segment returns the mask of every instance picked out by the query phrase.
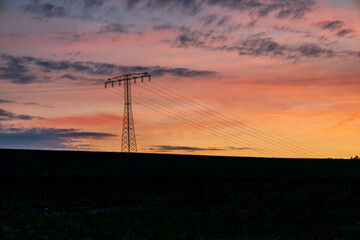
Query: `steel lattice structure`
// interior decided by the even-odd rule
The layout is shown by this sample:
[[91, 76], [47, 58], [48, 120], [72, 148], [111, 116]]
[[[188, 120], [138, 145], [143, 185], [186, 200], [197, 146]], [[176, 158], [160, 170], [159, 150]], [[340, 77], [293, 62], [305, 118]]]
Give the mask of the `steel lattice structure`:
[[149, 82], [151, 80], [151, 76], [146, 72], [144, 73], [138, 73], [126, 74], [108, 79], [105, 83], [105, 89], [109, 83], [113, 88], [116, 82], [120, 87], [122, 81], [124, 84], [124, 105], [123, 126], [122, 133], [121, 152], [136, 152], [137, 148], [135, 130], [134, 120], [132, 111], [131, 96], [131, 82], [133, 79], [135, 84], [137, 79], [141, 79], [142, 83], [144, 78], [148, 78]]

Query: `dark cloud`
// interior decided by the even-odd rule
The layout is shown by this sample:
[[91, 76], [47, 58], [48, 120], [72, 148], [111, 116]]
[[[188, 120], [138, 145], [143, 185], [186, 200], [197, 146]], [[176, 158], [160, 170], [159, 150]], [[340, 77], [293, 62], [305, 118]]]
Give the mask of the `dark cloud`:
[[[249, 11], [252, 16], [261, 17], [267, 16], [271, 14], [278, 18], [287, 18], [296, 19], [301, 18], [307, 13], [312, 11], [316, 4], [315, 0], [225, 0], [150, 0], [123, 0], [119, 1], [99, 0], [85, 0], [71, 1], [61, 0], [63, 1], [30, 0], [32, 1], [24, 6], [24, 10], [41, 18], [66, 17], [86, 19], [90, 18], [95, 20], [103, 17], [95, 16], [95, 13], [93, 17], [89, 14], [96, 11], [105, 10], [104, 6], [106, 2], [112, 3], [112, 8], [121, 7], [125, 7], [127, 11], [135, 9], [156, 10], [177, 12], [194, 15], [206, 10], [210, 7], [217, 7], [240, 12], [245, 11]], [[218, 21], [220, 26], [229, 19], [224, 18], [223, 21]], [[215, 20], [210, 17], [209, 24]]]
[[339, 37], [343, 37], [348, 35], [349, 34], [355, 32], [353, 30], [349, 29], [343, 29], [339, 31], [338, 31], [336, 35]]
[[276, 12], [276, 17], [279, 18], [287, 18], [298, 19], [302, 18], [305, 14], [312, 11], [316, 3], [314, 0], [277, 0], [272, 2], [272, 5], [270, 2], [269, 7]]
[[117, 136], [109, 133], [89, 132], [85, 132], [78, 129], [66, 129], [44, 128], [29, 128], [31, 129], [16, 128], [0, 129], [0, 147], [5, 148], [16, 148], [39, 149], [77, 149], [76, 141], [84, 139], [104, 139]]
[[210, 6], [215, 6], [229, 9], [237, 11], [243, 11], [248, 10], [260, 17], [269, 15], [270, 13], [274, 13], [277, 18], [301, 18], [307, 13], [313, 10], [315, 4], [315, 0], [225, 0], [205, 0], [201, 1], [191, 0], [176, 0], [172, 1], [164, 0], [123, 0], [128, 9], [138, 8], [153, 9], [176, 10], [191, 14], [196, 14]]
[[255, 26], [257, 24], [257, 20], [254, 20], [250, 21], [247, 25], [247, 27], [251, 27], [250, 28]]
[[193, 32], [191, 33], [183, 33], [177, 36], [176, 40], [174, 41], [173, 46], [181, 48], [190, 48], [188, 47], [204, 48], [205, 46], [205, 42], [199, 39], [201, 37]]
[[221, 45], [212, 49], [217, 50], [225, 51], [236, 52], [240, 55], [264, 56], [280, 57], [284, 57], [287, 47], [278, 43], [269, 37], [263, 37], [264, 33], [259, 33], [261, 34], [256, 34], [251, 36], [246, 39], [231, 45]]
[[[32, 102], [20, 103], [10, 100], [0, 99], [0, 103], [10, 103], [19, 104], [28, 105], [37, 106], [49, 108], [53, 108], [53, 107], [48, 105], [44, 105]], [[16, 115], [11, 113], [10, 115], [16, 116]], [[9, 112], [7, 112], [8, 117], [9, 116]], [[1, 109], [3, 113], [4, 114], [4, 113], [3, 111], [5, 111]]]
[[27, 84], [36, 81], [36, 75], [35, 75], [31, 73], [26, 65], [27, 64], [29, 59], [25, 58], [18, 58], [7, 55], [2, 55], [2, 59], [6, 61], [4, 66], [0, 66], [0, 78], [3, 79], [9, 79], [14, 83], [23, 84]]
[[151, 145], [151, 150], [160, 151], [186, 151], [190, 152], [201, 151], [218, 151], [225, 150], [227, 149], [219, 148], [207, 148], [197, 147], [183, 146], [179, 146], [161, 145], [153, 145], [152, 147]]
[[280, 56], [284, 55], [284, 52], [286, 48], [285, 46], [278, 43], [271, 38], [251, 37], [243, 41], [241, 41], [239, 45], [235, 46], [235, 48], [240, 55], [245, 55], [264, 56]]
[[217, 22], [217, 26], [222, 26], [226, 24], [230, 19], [230, 16], [225, 16], [223, 17]]
[[321, 29], [326, 30], [337, 30], [341, 28], [345, 25], [343, 21], [337, 20], [333, 21], [325, 21], [319, 22], [315, 25], [318, 25]]
[[72, 56], [77, 56], [83, 53], [84, 52], [79, 51], [77, 52], [70, 52], [65, 55]]
[[206, 71], [192, 70], [185, 68], [166, 68], [168, 69], [161, 68], [157, 68], [159, 69], [154, 68], [151, 72], [152, 75], [157, 76], [170, 75], [184, 77], [192, 78], [193, 77], [201, 77], [212, 76], [216, 75], [216, 72], [210, 71]]
[[216, 21], [218, 17], [216, 14], [212, 14], [207, 16], [206, 16], [201, 20], [204, 22], [204, 26], [210, 25], [211, 24], [215, 21]]
[[272, 27], [274, 28], [273, 29], [277, 31], [289, 32], [293, 33], [304, 34], [310, 34], [310, 32], [302, 30], [298, 30], [288, 26], [280, 26], [276, 25]]
[[324, 30], [337, 31], [336, 36], [341, 37], [346, 37], [350, 34], [356, 32], [353, 30], [344, 28], [345, 24], [344, 22], [339, 20], [334, 20], [336, 21], [326, 21], [318, 22], [316, 25], [320, 27], [320, 28]]
[[14, 101], [2, 99], [0, 99], [0, 103], [14, 103]]
[[203, 2], [202, 1], [190, 0], [176, 0], [172, 1], [166, 0], [123, 0], [123, 3], [124, 1], [126, 8], [130, 10], [135, 8], [154, 9], [164, 9], [168, 11], [172, 10], [185, 12], [191, 14], [195, 14], [199, 13], [203, 6]]
[[159, 31], [168, 30], [173, 28], [173, 26], [169, 24], [162, 24], [164, 25], [159, 25], [153, 26], [153, 30], [155, 31]]
[[20, 114], [20, 115], [12, 113], [12, 112], [7, 111], [3, 109], [0, 109], [0, 121], [4, 121], [19, 120], [31, 120], [36, 119], [41, 120], [45, 118], [40, 117], [32, 116], [24, 114]]
[[215, 75], [217, 72], [209, 71], [202, 71], [183, 68], [169, 68], [157, 66], [128, 66], [105, 63], [100, 62], [82, 61], [57, 61], [39, 58], [29, 57], [24, 56], [20, 57], [16, 57], [8, 55], [2, 55], [1, 57], [4, 62], [5, 67], [0, 67], [0, 77], [7, 81], [9, 80], [14, 83], [20, 84], [24, 84], [32, 82], [39, 82], [43, 81], [41, 77], [37, 77], [29, 72], [29, 68], [33, 69], [37, 72], [48, 73], [63, 73], [60, 78], [65, 78], [73, 80], [78, 80], [72, 73], [79, 74], [83, 74], [103, 76], [111, 76], [116, 74], [120, 74], [132, 72], [148, 72], [155, 77], [158, 76], [168, 75], [180, 77], [200, 77], [202, 76], [207, 77]]
[[55, 108], [53, 107], [48, 105], [44, 105], [32, 102], [27, 102], [25, 103], [18, 103], [20, 104], [27, 105], [36, 106], [48, 108]]
[[22, 38], [22, 39], [26, 38], [26, 35], [15, 33], [0, 33], [0, 38], [5, 37], [18, 38]]
[[30, 13], [42, 19], [66, 17], [72, 18], [93, 19], [89, 14], [89, 12], [96, 10], [103, 6], [105, 2], [108, 2], [108, 0], [84, 0], [70, 1], [62, 0], [58, 1], [40, 0], [31, 0], [30, 3], [26, 4], [23, 8], [26, 12]]
[[[261, 33], [255, 34], [243, 40], [241, 40], [232, 44], [226, 44], [227, 37], [217, 39], [213, 31], [203, 33], [199, 31], [182, 30], [182, 32], [172, 43], [172, 47], [187, 48], [193, 47], [196, 48], [200, 48], [208, 50], [219, 51], [237, 52], [239, 55], [260, 56], [267, 56], [286, 59], [293, 59], [297, 60], [303, 58], [333, 58], [331, 57], [345, 58], [357, 56], [358, 52], [348, 51], [337, 51], [333, 49], [331, 45], [323, 43], [317, 43], [287, 44], [282, 44], [270, 37], [266, 37], [266, 33]], [[297, 31], [290, 28], [284, 27], [276, 27], [282, 31]]]
[[121, 23], [113, 22], [114, 23], [109, 23], [108, 25], [101, 27], [100, 31], [97, 33], [128, 33], [128, 26], [125, 25]]
[[179, 31], [181, 32], [177, 37], [172, 43], [172, 47], [187, 48], [193, 47], [198, 48], [205, 48], [211, 49], [214, 44], [218, 43], [222, 43], [226, 41], [227, 40], [227, 36], [225, 35], [221, 35], [217, 34], [212, 30], [206, 32], [198, 31], [192, 31], [186, 28], [180, 28]]
[[104, 5], [104, 3], [108, 1], [109, 0], [82, 0], [84, 7], [85, 10], [90, 9], [98, 8]]
[[61, 41], [70, 42], [77, 42], [83, 39], [84, 39], [85, 34], [83, 33], [60, 33], [61, 35], [55, 38]]
[[70, 74], [65, 74], [60, 77], [60, 78], [64, 79], [68, 79], [73, 80], [77, 79], [77, 78]]
[[331, 57], [335, 55], [335, 52], [331, 49], [326, 49], [316, 44], [311, 43], [307, 43], [298, 47], [296, 50], [300, 55], [305, 57], [312, 58], [317, 58], [322, 56], [327, 57]]
[[198, 147], [184, 146], [180, 146], [162, 145], [154, 145], [149, 148], [149, 150], [164, 152], [173, 151], [185, 151], [189, 152], [204, 151], [216, 151], [235, 150], [250, 150], [253, 148], [241, 147], [243, 148], [235, 147], [222, 148], [212, 147]]
[[24, 8], [26, 12], [29, 12], [41, 18], [61, 17], [63, 17], [67, 16], [67, 14], [64, 7], [62, 6], [57, 6], [50, 3], [49, 2], [43, 3], [39, 0], [31, 0]]

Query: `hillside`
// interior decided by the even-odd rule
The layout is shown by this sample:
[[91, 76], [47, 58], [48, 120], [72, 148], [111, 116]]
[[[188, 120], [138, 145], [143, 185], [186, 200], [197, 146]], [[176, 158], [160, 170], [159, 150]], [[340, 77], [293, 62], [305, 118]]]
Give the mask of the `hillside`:
[[139, 240], [184, 239], [240, 239], [244, 240], [333, 239], [360, 239], [360, 213], [358, 209], [360, 196], [360, 162], [352, 160], [240, 158], [160, 154], [133, 154], [88, 152], [13, 150], [2, 150], [0, 152], [0, 227], [2, 239], [135, 239]]
[[122, 153], [98, 152], [63, 151], [16, 150], [15, 150], [0, 149], [0, 176], [156, 176], [160, 177], [163, 176], [214, 177], [224, 177], [250, 179], [257, 178], [280, 179], [360, 179], [360, 161], [354, 160], [319, 159], [286, 159], [264, 158], [234, 157], [183, 155], [168, 154]]

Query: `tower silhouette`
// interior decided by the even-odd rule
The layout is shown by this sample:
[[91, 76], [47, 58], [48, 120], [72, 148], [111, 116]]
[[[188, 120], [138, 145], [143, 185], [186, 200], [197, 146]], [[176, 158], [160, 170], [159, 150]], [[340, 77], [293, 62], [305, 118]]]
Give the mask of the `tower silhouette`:
[[138, 73], [126, 74], [112, 78], [109, 78], [105, 83], [105, 87], [106, 89], [108, 84], [111, 84], [111, 87], [114, 87], [114, 83], [118, 83], [120, 87], [122, 81], [124, 84], [124, 104], [123, 125], [122, 134], [121, 151], [130, 153], [131, 152], [137, 152], [137, 148], [135, 130], [134, 120], [133, 116], [131, 100], [131, 82], [133, 79], [136, 84], [136, 79], [140, 78], [142, 83], [143, 82], [144, 77], [148, 77], [149, 82], [151, 80], [151, 76], [146, 72], [144, 73]]
[[132, 110], [131, 97], [131, 82], [132, 81], [128, 80], [124, 82], [124, 104], [123, 125], [122, 134], [121, 151], [124, 152], [136, 152], [137, 150], [136, 139], [134, 122]]

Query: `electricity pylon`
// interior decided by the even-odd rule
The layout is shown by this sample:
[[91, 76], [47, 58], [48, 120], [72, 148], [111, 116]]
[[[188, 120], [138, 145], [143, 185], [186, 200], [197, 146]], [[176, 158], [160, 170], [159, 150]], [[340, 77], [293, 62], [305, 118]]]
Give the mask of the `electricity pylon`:
[[124, 105], [123, 126], [122, 133], [121, 152], [136, 152], [137, 148], [135, 130], [134, 120], [132, 111], [131, 96], [131, 81], [134, 80], [134, 84], [136, 84], [136, 79], [141, 79], [141, 82], [143, 82], [144, 78], [148, 78], [149, 81], [151, 81], [151, 76], [147, 72], [143, 73], [138, 73], [126, 74], [108, 79], [105, 83], [105, 89], [109, 83], [113, 88], [116, 82], [120, 87], [122, 81], [124, 84]]

